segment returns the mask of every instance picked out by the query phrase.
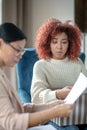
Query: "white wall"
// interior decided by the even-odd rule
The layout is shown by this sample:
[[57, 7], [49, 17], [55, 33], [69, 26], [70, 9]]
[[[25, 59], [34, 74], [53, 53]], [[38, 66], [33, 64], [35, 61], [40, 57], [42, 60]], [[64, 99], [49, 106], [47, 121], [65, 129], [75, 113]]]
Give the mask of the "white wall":
[[30, 16], [29, 20], [31, 24], [31, 27], [29, 31], [31, 33], [31, 37], [30, 35], [29, 33], [30, 38], [30, 42], [33, 44], [34, 44], [36, 35], [36, 32], [40, 25], [49, 18], [56, 18], [62, 21], [71, 20], [75, 21], [74, 20], [74, 0], [31, 0], [30, 3], [29, 8], [30, 6], [30, 12], [28, 13], [32, 15]]

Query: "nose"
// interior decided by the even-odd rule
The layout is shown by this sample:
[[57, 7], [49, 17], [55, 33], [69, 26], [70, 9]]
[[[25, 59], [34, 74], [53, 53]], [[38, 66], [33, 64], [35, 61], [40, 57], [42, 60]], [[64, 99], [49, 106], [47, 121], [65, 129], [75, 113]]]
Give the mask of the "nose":
[[62, 46], [60, 42], [57, 43], [57, 48], [60, 49], [62, 48]]
[[20, 59], [22, 59], [23, 54], [22, 56], [21, 52], [17, 57]]

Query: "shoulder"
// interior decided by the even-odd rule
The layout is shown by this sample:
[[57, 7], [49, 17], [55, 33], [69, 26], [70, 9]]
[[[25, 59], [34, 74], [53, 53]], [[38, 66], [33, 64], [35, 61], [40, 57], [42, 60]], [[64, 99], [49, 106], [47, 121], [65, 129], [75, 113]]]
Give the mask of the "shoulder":
[[49, 67], [49, 61], [48, 60], [40, 59], [42, 60], [38, 60], [34, 65], [33, 69], [35, 72], [40, 71], [44, 71], [48, 69]]
[[84, 66], [84, 65], [83, 61], [79, 58], [74, 62], [79, 65]]
[[79, 57], [78, 59], [70, 61], [70, 64], [75, 67], [82, 70], [82, 68], [86, 69], [85, 65]]
[[71, 64], [84, 65], [84, 64], [80, 58], [79, 58], [75, 60], [69, 60], [67, 61], [71, 63]]
[[43, 59], [40, 59], [42, 60], [37, 60], [39, 61], [35, 62], [34, 66], [43, 66], [47, 64], [47, 61]]
[[79, 57], [78, 59], [70, 60], [68, 58], [68, 62], [66, 62], [68, 68], [69, 67], [77, 69], [82, 70], [83, 68], [86, 69], [85, 65]]

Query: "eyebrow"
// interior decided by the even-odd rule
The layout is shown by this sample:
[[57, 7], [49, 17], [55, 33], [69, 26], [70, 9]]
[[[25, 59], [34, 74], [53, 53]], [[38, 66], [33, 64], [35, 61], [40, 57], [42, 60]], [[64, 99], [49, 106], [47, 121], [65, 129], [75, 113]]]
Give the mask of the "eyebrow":
[[58, 38], [53, 37], [52, 40], [55, 40], [53, 39], [57, 40]]
[[[52, 38], [52, 40], [58, 40], [58, 38], [54, 38], [56, 37]], [[67, 38], [63, 38], [65, 39], [61, 39], [64, 40], [69, 40]]]
[[68, 40], [66, 37], [65, 39], [61, 39], [64, 40]]

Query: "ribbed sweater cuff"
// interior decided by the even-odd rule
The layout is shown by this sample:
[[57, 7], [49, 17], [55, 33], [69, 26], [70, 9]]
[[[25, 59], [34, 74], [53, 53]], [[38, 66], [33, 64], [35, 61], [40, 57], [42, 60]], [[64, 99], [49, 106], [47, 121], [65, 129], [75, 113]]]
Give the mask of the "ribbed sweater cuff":
[[56, 91], [52, 91], [49, 93], [48, 100], [47, 97], [44, 97], [44, 101], [45, 103], [48, 102], [56, 100], [57, 98], [56, 97], [56, 93], [55, 95]]

